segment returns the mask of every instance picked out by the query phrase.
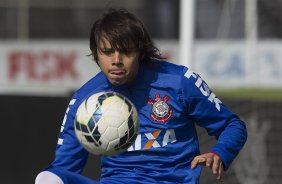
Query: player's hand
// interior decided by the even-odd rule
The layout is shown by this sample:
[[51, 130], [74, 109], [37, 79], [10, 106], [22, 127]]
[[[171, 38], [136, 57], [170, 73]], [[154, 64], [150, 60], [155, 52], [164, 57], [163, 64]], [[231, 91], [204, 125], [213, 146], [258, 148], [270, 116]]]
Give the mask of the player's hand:
[[191, 163], [191, 168], [193, 169], [199, 164], [204, 166], [209, 167], [211, 168], [213, 173], [216, 177], [216, 179], [221, 180], [222, 180], [223, 169], [223, 164], [221, 159], [217, 154], [213, 153], [206, 153], [195, 157]]

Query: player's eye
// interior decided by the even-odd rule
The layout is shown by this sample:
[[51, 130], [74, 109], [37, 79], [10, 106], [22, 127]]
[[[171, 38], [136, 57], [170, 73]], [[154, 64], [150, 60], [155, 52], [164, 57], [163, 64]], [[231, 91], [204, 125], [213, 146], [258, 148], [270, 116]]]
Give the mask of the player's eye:
[[123, 51], [121, 52], [126, 55], [130, 55], [136, 52], [136, 49], [134, 48], [129, 48]]
[[114, 54], [115, 52], [115, 50], [111, 48], [104, 48], [100, 50], [102, 51], [101, 52], [106, 55], [108, 56]]

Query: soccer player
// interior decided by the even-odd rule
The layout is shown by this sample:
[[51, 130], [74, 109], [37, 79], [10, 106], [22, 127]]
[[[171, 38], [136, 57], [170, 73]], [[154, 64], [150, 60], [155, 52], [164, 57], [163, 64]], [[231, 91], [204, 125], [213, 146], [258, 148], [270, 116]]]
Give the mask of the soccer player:
[[[182, 183], [199, 183], [201, 165], [209, 167], [217, 179], [222, 179], [223, 170], [227, 170], [233, 160], [242, 148], [247, 138], [247, 131], [244, 123], [237, 115], [232, 112], [218, 99], [205, 82], [198, 74], [186, 67], [173, 64], [165, 61], [151, 39], [142, 22], [131, 13], [125, 10], [115, 10], [111, 9], [95, 22], [91, 30], [90, 43], [91, 54], [101, 70], [100, 72], [75, 92], [67, 110], [59, 137], [55, 159], [49, 166], [37, 175], [35, 184], [84, 184], [105, 183], [109, 184], [120, 183], [165, 183], [169, 184]], [[106, 156], [101, 158], [101, 176], [99, 181], [95, 181], [80, 174], [84, 167], [87, 160], [88, 153], [80, 144], [76, 138], [73, 123], [77, 109], [83, 100], [93, 94], [102, 91], [115, 91], [122, 94], [131, 100], [139, 111], [139, 139], [126, 152], [113, 156]], [[207, 153], [200, 154], [197, 135], [195, 125], [205, 128], [210, 136], [216, 136], [217, 142]]]

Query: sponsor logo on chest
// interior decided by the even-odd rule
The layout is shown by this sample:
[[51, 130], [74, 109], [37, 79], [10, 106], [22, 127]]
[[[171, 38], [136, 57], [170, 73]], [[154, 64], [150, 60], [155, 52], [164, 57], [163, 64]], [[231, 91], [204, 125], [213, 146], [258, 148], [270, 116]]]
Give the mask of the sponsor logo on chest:
[[175, 130], [173, 129], [169, 129], [165, 130], [157, 130], [153, 132], [144, 133], [140, 133], [137, 137], [136, 140], [133, 145], [129, 147], [128, 151], [144, 150], [148, 150], [148, 149], [164, 147], [177, 141], [175, 134]]

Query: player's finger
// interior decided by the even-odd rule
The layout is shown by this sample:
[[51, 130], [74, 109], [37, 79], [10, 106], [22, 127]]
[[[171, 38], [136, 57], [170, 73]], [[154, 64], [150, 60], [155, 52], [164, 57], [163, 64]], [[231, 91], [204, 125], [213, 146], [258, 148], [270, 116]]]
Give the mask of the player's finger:
[[211, 167], [213, 160], [213, 156], [207, 156], [206, 159], [206, 165], [207, 167]]
[[218, 172], [217, 179], [222, 181], [223, 167], [222, 161], [221, 163], [220, 161]]
[[193, 169], [197, 166], [197, 162], [199, 162], [194, 158], [192, 162], [191, 163], [191, 169]]
[[191, 165], [192, 170], [193, 169], [197, 166], [198, 162], [198, 157], [196, 157], [192, 160]]
[[191, 168], [193, 169], [198, 165], [200, 157], [198, 156], [196, 157], [195, 157], [191, 163]]
[[216, 156], [214, 156], [213, 159], [212, 167], [212, 171], [214, 175], [217, 175], [220, 167], [220, 159]]
[[198, 164], [202, 164], [205, 163], [206, 159], [205, 158], [201, 156], [196, 156], [198, 157], [195, 157], [191, 163], [191, 168], [194, 169]]

